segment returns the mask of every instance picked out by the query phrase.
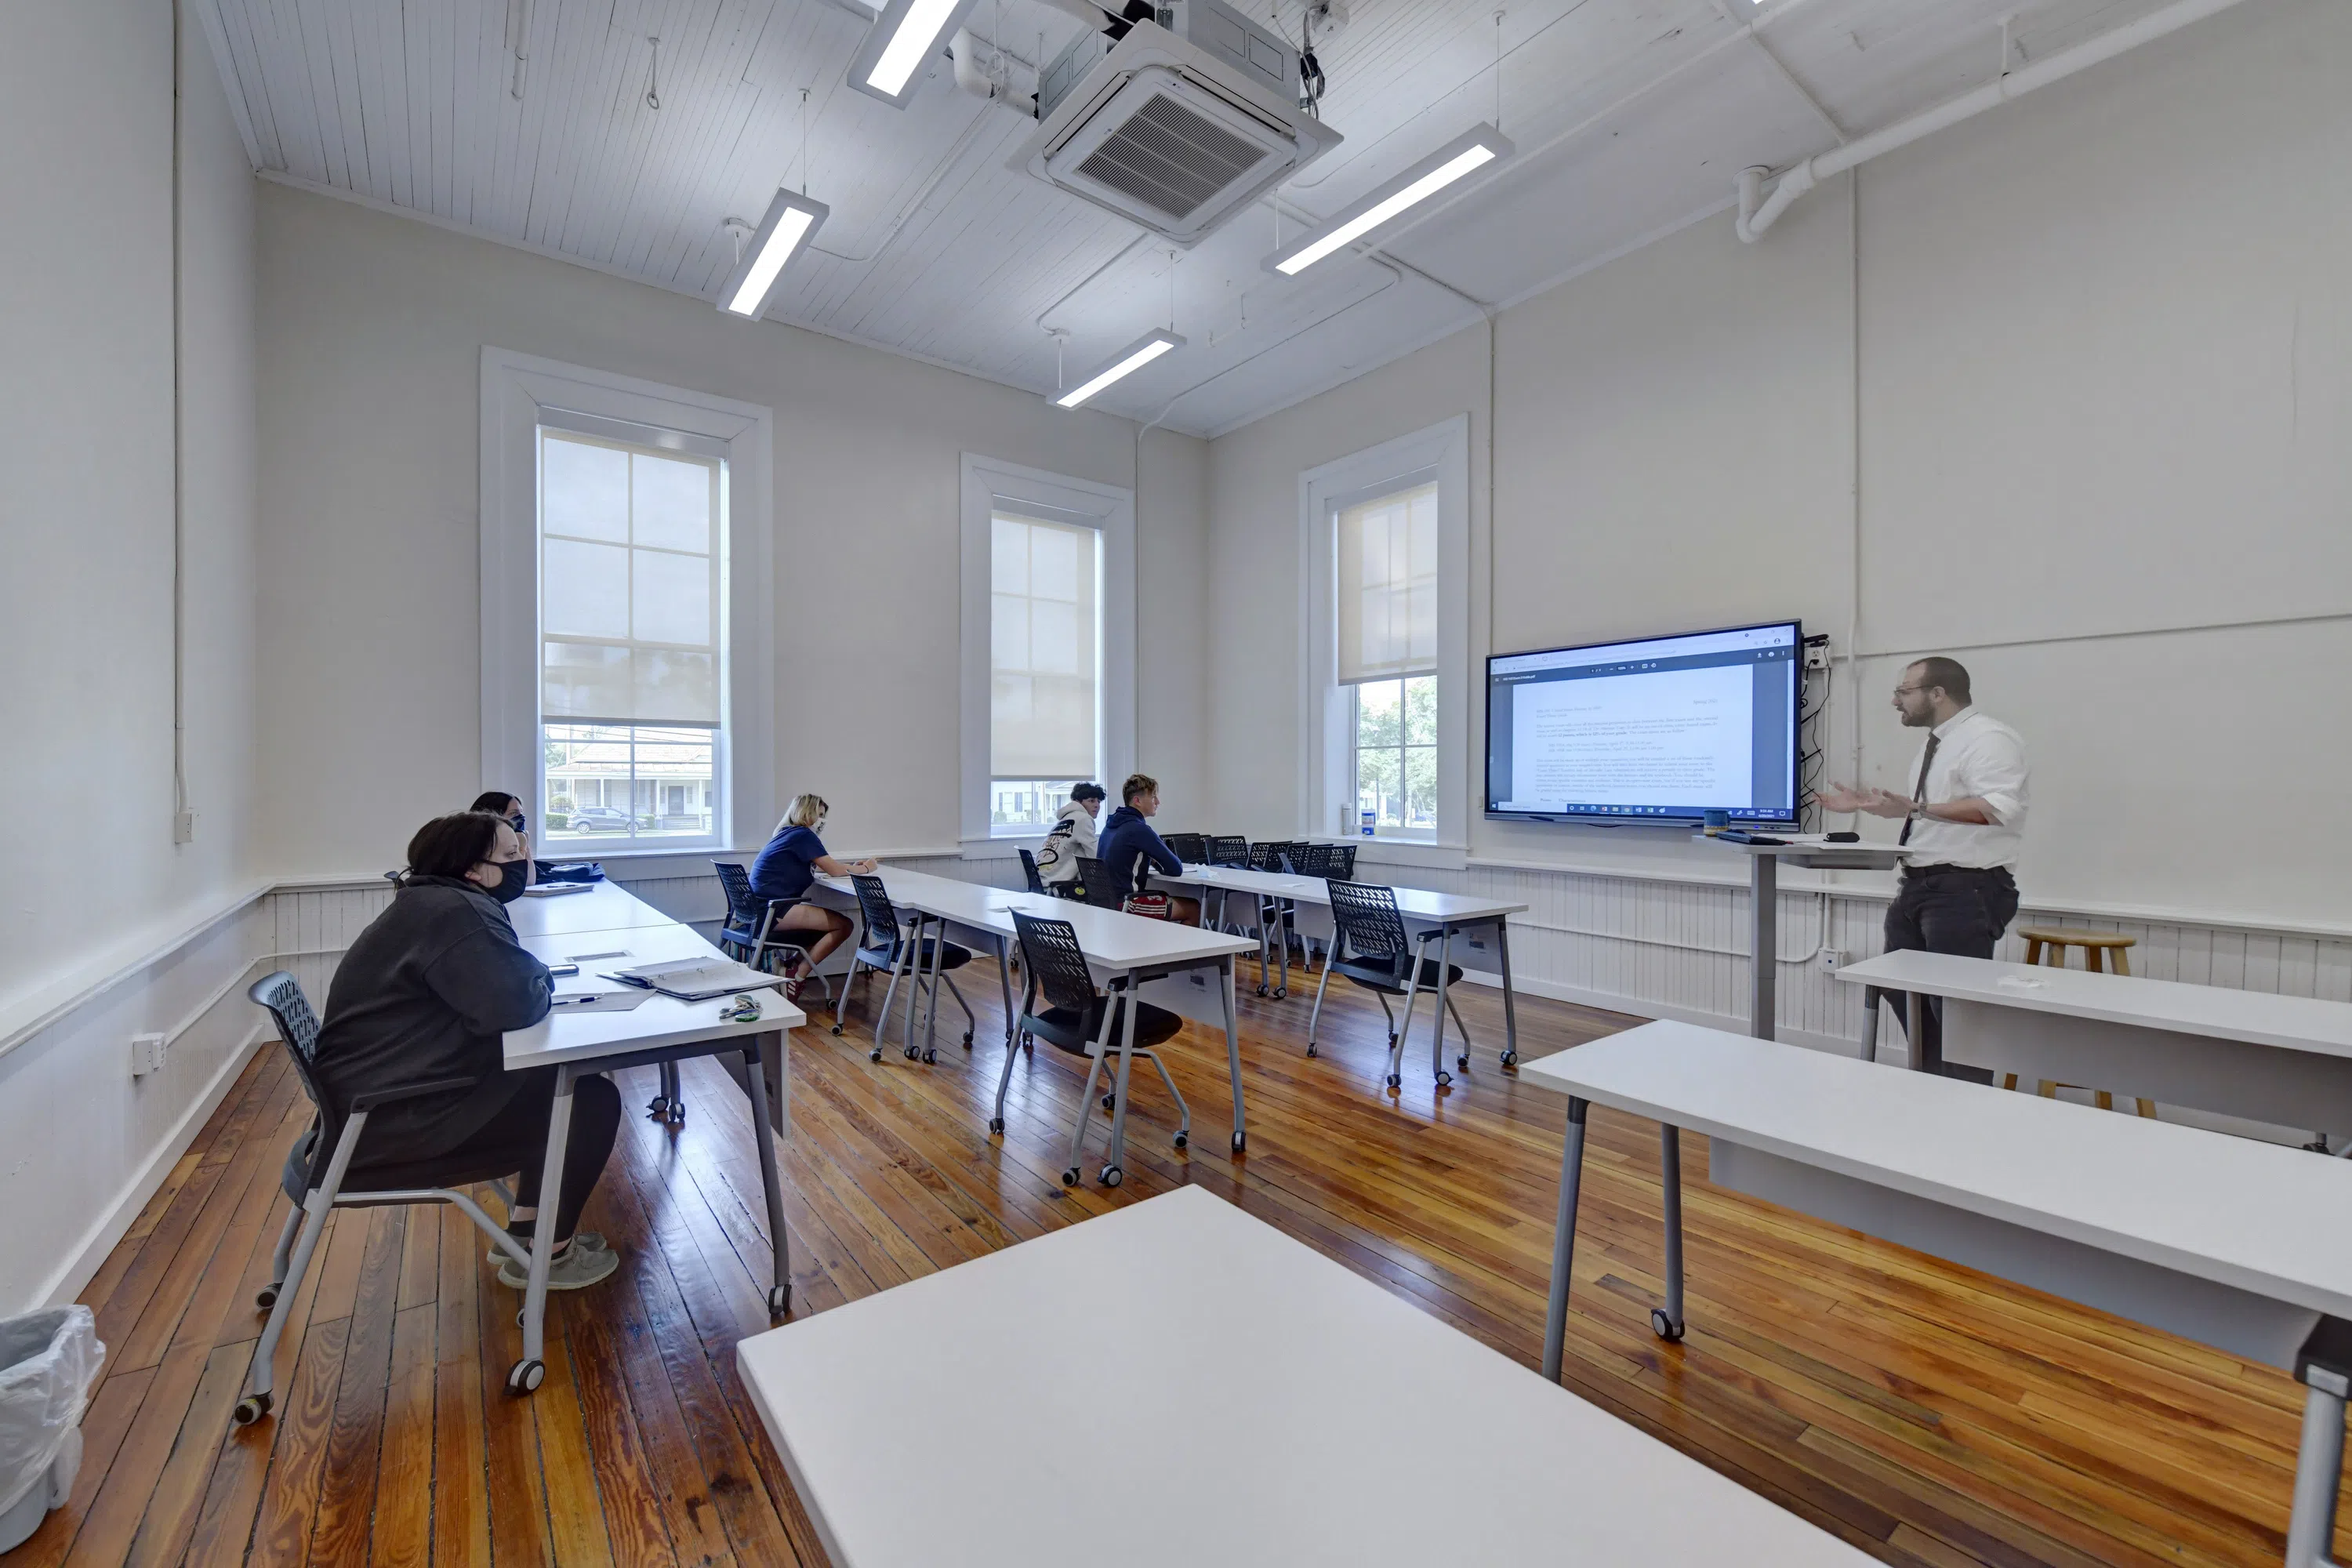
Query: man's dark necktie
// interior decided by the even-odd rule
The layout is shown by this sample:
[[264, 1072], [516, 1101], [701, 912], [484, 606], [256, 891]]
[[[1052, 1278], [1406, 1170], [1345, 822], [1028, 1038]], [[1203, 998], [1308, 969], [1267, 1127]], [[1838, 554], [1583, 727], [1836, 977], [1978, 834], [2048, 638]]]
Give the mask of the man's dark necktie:
[[[1940, 736], [1932, 731], [1921, 759], [1913, 801], [1915, 808], [1926, 803], [1928, 773], [1940, 742]], [[1906, 818], [1898, 838], [1898, 846], [1908, 844], [1916, 818], [1914, 815]]]

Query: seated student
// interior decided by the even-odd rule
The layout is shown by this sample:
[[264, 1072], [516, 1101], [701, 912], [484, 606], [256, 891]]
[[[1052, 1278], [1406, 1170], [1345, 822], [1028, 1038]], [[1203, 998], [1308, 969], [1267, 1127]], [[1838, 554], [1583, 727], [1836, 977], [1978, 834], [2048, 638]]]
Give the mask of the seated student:
[[1066, 896], [1076, 887], [1079, 859], [1097, 858], [1097, 819], [1108, 792], [1097, 783], [1086, 782], [1076, 784], [1035, 858], [1040, 876], [1049, 890]]
[[506, 821], [520, 839], [525, 864], [530, 868], [528, 877], [530, 882], [537, 882], [538, 865], [532, 858], [531, 843], [527, 830], [528, 819], [520, 798], [500, 791], [486, 791], [466, 809], [472, 812], [487, 812]]
[[[806, 793], [796, 795], [772, 837], [754, 862], [750, 877], [753, 893], [765, 900], [803, 900], [816, 875], [842, 876], [876, 871], [877, 860], [842, 861], [830, 857], [819, 837], [830, 807], [821, 796]], [[852, 923], [845, 915], [820, 905], [800, 901], [778, 912], [775, 930], [821, 933], [804, 949], [808, 973], [813, 971], [852, 933]], [[793, 978], [783, 988], [788, 998], [797, 1001], [801, 980]]]
[[[1124, 895], [1139, 891], [1150, 868], [1172, 876], [1182, 874], [1182, 863], [1152, 829], [1148, 819], [1160, 809], [1157, 780], [1139, 773], [1130, 775], [1122, 785], [1123, 804], [1102, 826], [1097, 858], [1116, 879]], [[1196, 899], [1172, 896], [1169, 900], [1169, 918], [1186, 923], [1197, 922], [1201, 909]]]
[[[436, 817], [419, 830], [408, 845], [406, 872], [392, 902], [351, 944], [331, 985], [315, 1057], [322, 1090], [337, 1101], [407, 1083], [471, 1076], [472, 1087], [384, 1106], [370, 1114], [363, 1134], [362, 1158], [472, 1170], [492, 1162], [521, 1173], [509, 1230], [520, 1237], [531, 1236], [555, 1086], [555, 1068], [509, 1073], [503, 1069], [501, 1035], [545, 1018], [553, 991], [549, 971], [518, 942], [504, 906], [520, 895], [529, 873], [521, 839], [508, 821], [487, 811]], [[575, 1081], [560, 1202], [551, 1220], [559, 1244], [549, 1281], [552, 1289], [580, 1289], [611, 1275], [618, 1260], [599, 1237], [575, 1233], [576, 1222], [613, 1146], [621, 1115], [619, 1092], [608, 1079], [591, 1076]], [[499, 1279], [518, 1290], [528, 1283], [523, 1270], [502, 1258]]]

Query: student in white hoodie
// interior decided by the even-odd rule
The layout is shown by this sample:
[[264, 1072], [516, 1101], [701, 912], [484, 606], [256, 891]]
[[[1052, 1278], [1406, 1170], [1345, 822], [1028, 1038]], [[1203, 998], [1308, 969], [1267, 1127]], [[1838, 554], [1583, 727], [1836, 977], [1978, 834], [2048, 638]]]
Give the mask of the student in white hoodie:
[[1035, 858], [1041, 878], [1050, 890], [1065, 891], [1076, 886], [1079, 858], [1096, 858], [1097, 847], [1097, 818], [1108, 794], [1100, 784], [1084, 781], [1074, 787], [1069, 803], [1063, 807]]

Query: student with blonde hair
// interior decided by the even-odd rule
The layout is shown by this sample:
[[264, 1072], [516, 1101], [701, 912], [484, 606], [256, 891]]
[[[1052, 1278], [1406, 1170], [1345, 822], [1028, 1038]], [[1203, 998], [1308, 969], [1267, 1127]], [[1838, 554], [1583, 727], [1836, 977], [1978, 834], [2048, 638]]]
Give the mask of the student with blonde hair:
[[830, 857], [819, 837], [830, 807], [821, 796], [807, 792], [796, 795], [751, 868], [751, 881], [754, 894], [768, 900], [792, 900], [790, 907], [778, 911], [774, 930], [819, 933], [804, 951], [811, 972], [852, 934], [853, 925], [845, 915], [804, 900], [816, 875], [841, 876], [876, 871], [879, 864], [872, 858], [848, 862]]

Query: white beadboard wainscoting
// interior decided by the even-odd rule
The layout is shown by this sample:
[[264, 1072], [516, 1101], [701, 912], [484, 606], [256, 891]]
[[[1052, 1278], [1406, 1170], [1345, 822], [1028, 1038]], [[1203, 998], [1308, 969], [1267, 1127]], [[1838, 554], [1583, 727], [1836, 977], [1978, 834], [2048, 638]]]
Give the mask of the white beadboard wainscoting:
[[[225, 900], [189, 929], [0, 1034], [0, 1313], [73, 1298], [134, 1220], [268, 1031], [244, 989], [270, 969], [290, 969], [320, 1009], [341, 952], [393, 896], [381, 877], [348, 877], [257, 885]], [[1745, 1029], [1748, 975], [1748, 889], [1727, 879], [1476, 861], [1455, 867], [1395, 863], [1370, 845], [1360, 856], [1360, 879], [1494, 896], [1529, 906], [1511, 922], [1515, 977], [1524, 992], [1633, 1014]], [[2019, 920], [2123, 931], [2134, 936], [2133, 972], [2150, 977], [2352, 1002], [2352, 935], [2251, 922], [2203, 921], [2037, 905], [2029, 900]], [[1780, 895], [1780, 1032], [1786, 1040], [1845, 1050], [1859, 1039], [1860, 988], [1839, 983], [1820, 961], [1825, 947], [1858, 959], [1878, 952], [1886, 891], [1861, 885], [1784, 888]], [[712, 931], [725, 908], [707, 856], [606, 861], [614, 880], [667, 914]], [[935, 851], [887, 856], [891, 863], [977, 882], [1018, 885], [1017, 861]], [[128, 1071], [132, 1035], [163, 1032], [170, 1041], [163, 1068], [135, 1081]], [[2002, 955], [2022, 957], [2013, 931]]]

